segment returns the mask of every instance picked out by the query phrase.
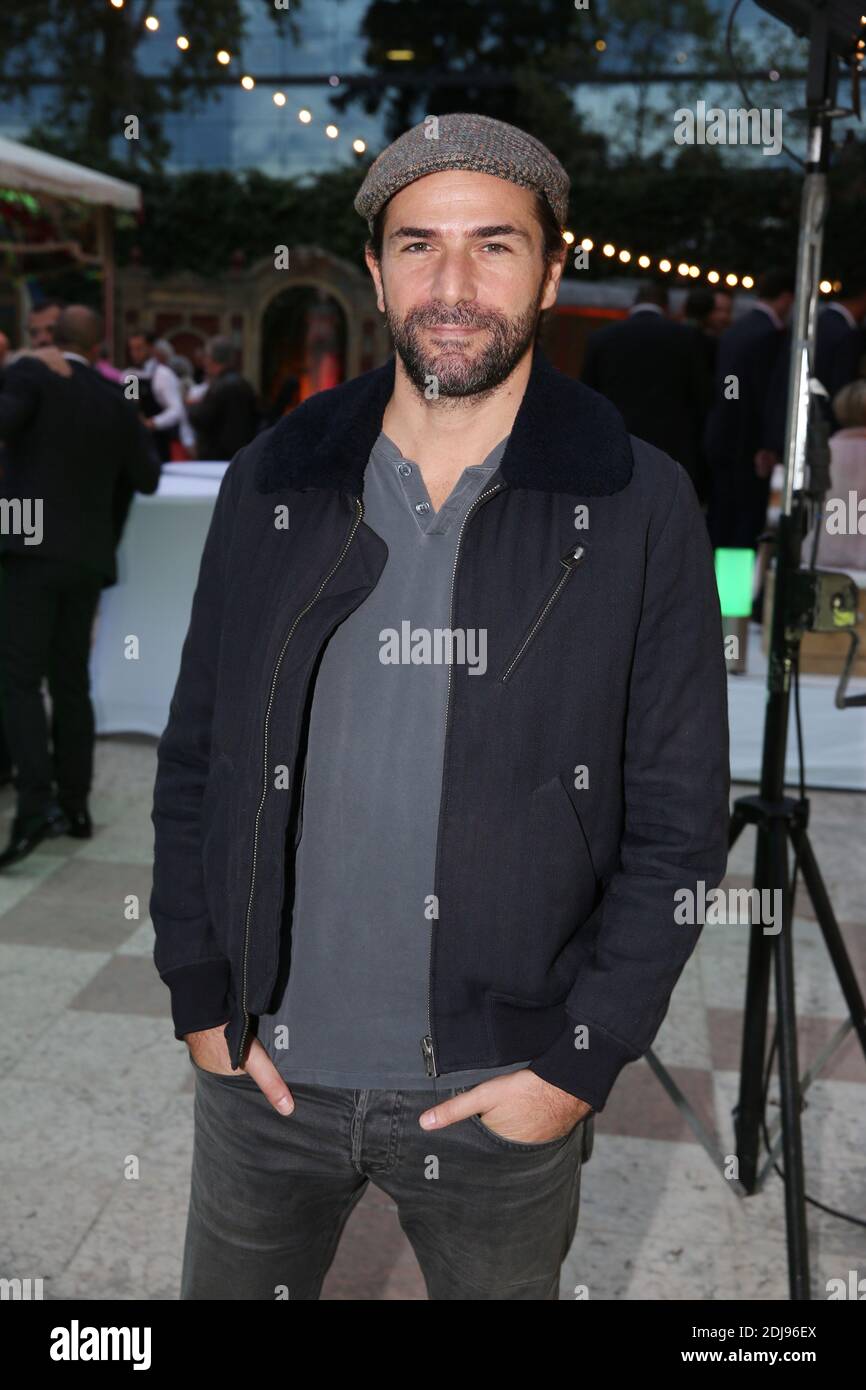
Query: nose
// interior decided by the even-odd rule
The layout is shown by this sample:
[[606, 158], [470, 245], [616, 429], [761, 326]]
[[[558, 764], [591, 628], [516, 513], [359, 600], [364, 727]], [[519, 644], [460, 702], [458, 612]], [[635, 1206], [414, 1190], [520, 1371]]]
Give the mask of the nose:
[[436, 263], [430, 288], [432, 297], [438, 302], [451, 308], [461, 303], [471, 303], [477, 296], [477, 278], [470, 253], [454, 248], [446, 248]]

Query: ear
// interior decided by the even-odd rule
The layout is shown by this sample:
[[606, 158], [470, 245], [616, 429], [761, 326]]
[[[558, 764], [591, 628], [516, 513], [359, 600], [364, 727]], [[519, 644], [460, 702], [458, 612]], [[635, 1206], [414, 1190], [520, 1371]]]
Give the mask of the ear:
[[553, 306], [556, 302], [559, 286], [563, 272], [567, 253], [567, 247], [563, 247], [563, 253], [548, 263], [546, 270], [546, 279], [543, 297], [539, 309], [544, 310]]
[[380, 313], [384, 313], [385, 308], [380, 266], [368, 242], [364, 251], [365, 262], [373, 280], [377, 299], [377, 307]]

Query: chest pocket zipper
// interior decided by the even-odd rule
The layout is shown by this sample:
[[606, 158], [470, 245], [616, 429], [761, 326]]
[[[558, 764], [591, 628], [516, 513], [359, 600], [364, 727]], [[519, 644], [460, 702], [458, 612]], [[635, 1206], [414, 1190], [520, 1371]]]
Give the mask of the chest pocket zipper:
[[507, 683], [513, 672], [541, 627], [574, 571], [585, 557], [586, 549], [581, 542], [570, 547], [561, 558], [560, 562], [564, 569], [525, 636], [507, 664], [500, 677], [501, 683]]

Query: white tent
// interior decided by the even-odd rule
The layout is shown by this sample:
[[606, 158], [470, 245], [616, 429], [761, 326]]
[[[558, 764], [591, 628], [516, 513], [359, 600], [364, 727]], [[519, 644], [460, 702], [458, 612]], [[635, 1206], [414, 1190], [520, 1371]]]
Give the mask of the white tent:
[[[142, 192], [137, 186], [4, 137], [0, 136], [0, 186], [70, 202], [82, 202], [94, 206], [98, 248], [96, 256], [83, 257], [75, 242], [80, 261], [88, 260], [101, 266], [103, 278], [103, 307], [109, 351], [113, 350], [115, 334], [115, 282], [113, 249], [114, 209], [136, 212], [142, 208]], [[15, 252], [26, 248], [13, 244], [0, 244], [0, 251]], [[55, 248], [42, 244], [47, 251]]]
[[47, 194], [66, 199], [138, 212], [142, 205], [141, 191], [137, 186], [0, 136], [0, 185], [24, 191]]

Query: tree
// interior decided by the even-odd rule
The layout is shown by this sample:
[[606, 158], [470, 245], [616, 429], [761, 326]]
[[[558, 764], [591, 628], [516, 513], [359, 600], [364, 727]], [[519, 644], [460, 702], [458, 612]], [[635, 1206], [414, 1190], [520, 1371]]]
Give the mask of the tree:
[[[576, 232], [654, 256], [695, 261], [708, 268], [754, 274], [775, 264], [792, 264], [796, 247], [802, 175], [786, 165], [770, 171], [725, 165], [716, 149], [683, 148], [673, 166], [651, 159], [621, 178], [615, 169], [586, 173], [571, 190]], [[273, 254], [275, 226], [288, 246], [318, 245], [364, 269], [363, 246], [368, 230], [351, 206], [361, 178], [361, 168], [349, 166], [320, 172], [312, 180], [274, 179], [257, 172], [198, 171], [142, 177], [145, 217], [141, 226], [128, 219], [118, 232], [118, 257], [121, 265], [134, 258], [159, 276], [186, 269], [217, 278], [239, 260], [248, 265]], [[828, 278], [845, 280], [860, 263], [866, 187], [866, 144], [848, 140], [831, 168], [829, 211], [823, 269]], [[639, 273], [632, 262], [627, 271], [594, 254], [588, 271], [575, 271], [567, 260], [565, 274], [582, 278]]]
[[[429, 0], [372, 0], [361, 23], [365, 64], [380, 76], [381, 82], [336, 93], [331, 100], [337, 112], [359, 103], [368, 115], [383, 111], [386, 139], [392, 140], [428, 113], [475, 111], [526, 128], [560, 155], [567, 168], [567, 156], [580, 161], [604, 162], [605, 137], [589, 131], [573, 104], [572, 87], [594, 64], [597, 21], [593, 9], [580, 14], [564, 0], [509, 0], [508, 4], [484, 5], [475, 0], [453, 0], [445, 6], [430, 5]], [[396, 50], [409, 50], [415, 56], [409, 61], [393, 62], [387, 55]], [[396, 85], [390, 79], [396, 74], [413, 77], [411, 85]], [[496, 80], [494, 84], [477, 77], [479, 71]], [[463, 73], [466, 79], [455, 85], [453, 78]], [[562, 73], [569, 74], [570, 82], [562, 82]]]
[[[343, 89], [330, 98], [337, 112], [359, 103], [367, 114], [383, 113], [386, 138], [392, 139], [427, 115], [459, 110], [477, 111], [529, 130], [556, 152], [575, 183], [587, 170], [600, 172], [612, 151], [640, 162], [658, 150], [673, 155], [673, 111], [684, 102], [702, 98], [711, 104], [721, 88], [736, 90], [734, 73], [724, 46], [724, 17], [716, 0], [587, 0], [586, 9], [565, 0], [510, 0], [506, 5], [484, 5], [475, 0], [454, 0], [436, 7], [427, 0], [372, 0], [361, 23], [365, 65], [379, 75], [377, 84]], [[731, 36], [735, 60], [744, 72], [804, 65], [802, 47], [779, 22], [748, 15]], [[574, 104], [580, 85], [604, 75], [628, 79], [609, 89], [604, 132], [591, 129]], [[763, 104], [778, 105], [784, 83], [759, 83]], [[676, 73], [680, 67], [687, 76], [670, 87], [652, 79], [660, 72]], [[413, 56], [401, 62], [390, 57], [396, 49]]]
[[[237, 56], [248, 28], [243, 0], [176, 0], [174, 11], [175, 32], [190, 39], [187, 51], [174, 50], [176, 58], [166, 70], [150, 74], [142, 61], [150, 36], [143, 21], [155, 8], [148, 0], [127, 0], [119, 10], [105, 0], [28, 0], [17, 7], [4, 6], [0, 14], [0, 75], [5, 93], [29, 98], [36, 87], [46, 92], [45, 112], [28, 134], [29, 141], [49, 151], [105, 170], [118, 167], [117, 150], [122, 147], [134, 173], [141, 168], [159, 169], [170, 149], [163, 133], [165, 115], [204, 101], [223, 89], [212, 82], [222, 70], [214, 56], [220, 47]], [[290, 14], [301, 8], [302, 0], [294, 0], [290, 11], [277, 10], [272, 0], [258, 0], [295, 41], [299, 32]], [[139, 138], [123, 140], [125, 118], [132, 114], [139, 119]]]

